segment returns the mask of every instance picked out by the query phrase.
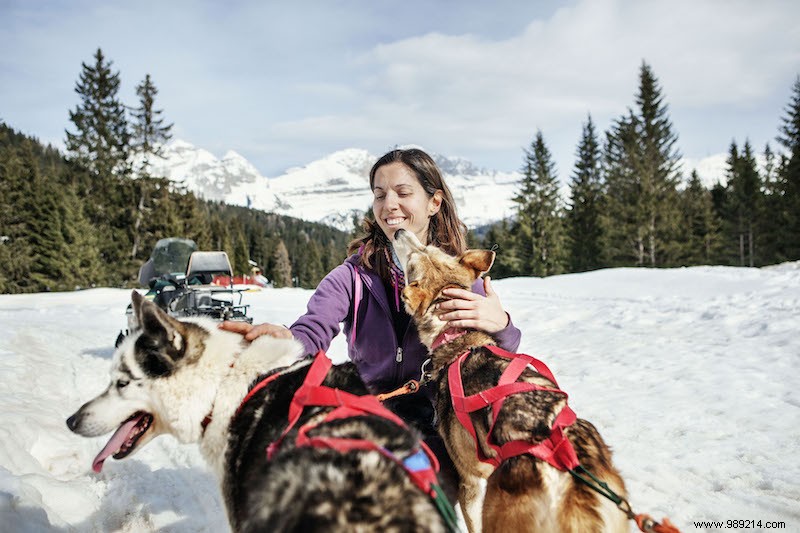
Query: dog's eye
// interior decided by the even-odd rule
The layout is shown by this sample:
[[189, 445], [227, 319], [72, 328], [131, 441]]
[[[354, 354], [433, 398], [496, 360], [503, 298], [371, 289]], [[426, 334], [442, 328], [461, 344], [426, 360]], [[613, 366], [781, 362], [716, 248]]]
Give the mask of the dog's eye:
[[126, 387], [129, 383], [129, 381], [123, 380], [118, 380], [116, 384], [116, 387], [120, 389]]

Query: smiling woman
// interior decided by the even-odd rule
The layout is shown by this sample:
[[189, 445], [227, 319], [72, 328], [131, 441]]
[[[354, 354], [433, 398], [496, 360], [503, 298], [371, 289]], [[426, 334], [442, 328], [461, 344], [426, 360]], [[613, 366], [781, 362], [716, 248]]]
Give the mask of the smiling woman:
[[[392, 245], [392, 239], [399, 228], [413, 232], [421, 242], [435, 246], [453, 257], [465, 253], [465, 227], [457, 215], [453, 197], [436, 164], [428, 154], [418, 149], [398, 150], [387, 153], [374, 164], [370, 172], [374, 220], [364, 219], [364, 234], [350, 244], [351, 256], [322, 280], [308, 303], [307, 312], [289, 328], [273, 324], [223, 323], [222, 328], [244, 334], [248, 341], [263, 335], [295, 338], [302, 342], [308, 355], [327, 350], [343, 323], [348, 342], [348, 354], [372, 393], [377, 394], [395, 390], [411, 379], [419, 380], [422, 366], [429, 352], [420, 341], [418, 332], [401, 301], [400, 295], [405, 286], [405, 277]], [[447, 300], [438, 305], [440, 318], [454, 328], [476, 328], [491, 334], [499, 346], [512, 351], [519, 345], [521, 335], [504, 310], [488, 278], [476, 281], [470, 290], [456, 288], [446, 291]], [[442, 464], [443, 484], [453, 501], [457, 476], [433, 427], [432, 390], [422, 387], [421, 392], [387, 401], [386, 405], [408, 423], [420, 430]]]

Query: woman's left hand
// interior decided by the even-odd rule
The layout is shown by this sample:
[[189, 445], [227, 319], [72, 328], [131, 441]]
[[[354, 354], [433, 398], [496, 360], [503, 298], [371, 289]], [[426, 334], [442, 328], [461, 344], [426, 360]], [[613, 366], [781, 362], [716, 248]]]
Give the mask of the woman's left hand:
[[437, 311], [441, 320], [449, 322], [449, 327], [480, 330], [490, 333], [495, 333], [506, 328], [509, 322], [509, 316], [504, 310], [498, 297], [492, 288], [490, 277], [486, 276], [484, 280], [485, 297], [467, 290], [454, 288], [444, 290], [442, 294], [450, 299], [437, 305]]

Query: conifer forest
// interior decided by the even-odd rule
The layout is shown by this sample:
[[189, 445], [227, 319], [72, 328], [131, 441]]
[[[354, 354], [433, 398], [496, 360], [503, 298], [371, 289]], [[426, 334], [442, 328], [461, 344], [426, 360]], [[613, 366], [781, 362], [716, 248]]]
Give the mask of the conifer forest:
[[[150, 164], [173, 134], [164, 111], [158, 108], [156, 80], [147, 75], [136, 87], [137, 103], [123, 103], [119, 97], [121, 76], [99, 48], [89, 62], [83, 63], [75, 87], [78, 103], [68, 113], [70, 125], [65, 135], [66, 154], [0, 122], [0, 293], [14, 293], [69, 290], [99, 286], [136, 287], [138, 270], [160, 238], [175, 236], [193, 239], [201, 250], [226, 250], [236, 273], [248, 273], [254, 260], [276, 287], [293, 285], [312, 288], [345, 257], [347, 244], [354, 234], [293, 218], [204, 200], [163, 177], [150, 174]], [[679, 137], [670, 120], [667, 97], [650, 65], [642, 63], [632, 105], [601, 133], [589, 114], [582, 125], [576, 125], [575, 164], [569, 176], [569, 198], [561, 197], [555, 167], [546, 142], [546, 132], [537, 131], [522, 155], [522, 178], [516, 193], [514, 216], [469, 233], [470, 246], [496, 249], [493, 277], [542, 276], [612, 267], [670, 267], [712, 264], [755, 267], [800, 259], [800, 76], [787, 91], [787, 105], [776, 121], [775, 146], [753, 147], [747, 139], [732, 140], [728, 150], [726, 182], [707, 188], [696, 173], [680, 167]]]

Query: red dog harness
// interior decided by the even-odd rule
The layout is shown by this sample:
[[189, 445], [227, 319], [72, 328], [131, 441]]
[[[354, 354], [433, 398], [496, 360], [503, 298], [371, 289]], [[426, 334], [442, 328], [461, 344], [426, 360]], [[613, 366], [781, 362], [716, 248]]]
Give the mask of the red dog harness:
[[[484, 346], [494, 354], [511, 360], [495, 387], [466, 397], [461, 376], [461, 365], [471, 352], [467, 351], [460, 355], [448, 370], [449, 385], [452, 403], [456, 415], [461, 424], [472, 436], [476, 443], [477, 456], [480, 461], [491, 464], [496, 468], [506, 459], [524, 454], [529, 454], [548, 463], [561, 470], [569, 471], [580, 465], [573, 447], [562, 431], [576, 421], [576, 415], [567, 404], [556, 417], [549, 438], [537, 444], [521, 440], [508, 442], [500, 446], [491, 441], [491, 435], [505, 399], [513, 394], [535, 391], [544, 391], [553, 392], [568, 397], [564, 391], [560, 390], [552, 373], [544, 363], [526, 354], [515, 354], [494, 346]], [[492, 422], [486, 437], [486, 444], [497, 453], [495, 457], [486, 457], [478, 443], [478, 439], [470, 414], [488, 406], [492, 406]], [[554, 389], [530, 383], [516, 381], [528, 365], [556, 385]]]
[[[602, 482], [580, 465], [574, 448], [563, 431], [577, 420], [575, 414], [567, 404], [556, 417], [549, 438], [537, 444], [526, 441], [512, 441], [500, 446], [489, 440], [505, 399], [512, 394], [541, 390], [561, 394], [565, 399], [569, 396], [559, 388], [553, 374], [544, 363], [526, 354], [515, 354], [491, 345], [485, 347], [494, 354], [511, 360], [496, 386], [465, 398], [460, 366], [471, 351], [463, 352], [448, 369], [449, 387], [454, 410], [459, 421], [474, 439], [479, 460], [497, 467], [506, 459], [520, 455], [529, 454], [550, 464], [560, 470], [569, 472], [575, 478], [614, 503], [630, 519], [634, 520], [642, 532], [665, 533], [681, 533], [667, 518], [659, 523], [646, 514], [634, 514], [628, 501], [614, 492], [606, 483]], [[485, 443], [496, 453], [496, 457], [486, 457], [481, 448], [469, 413], [492, 405], [492, 421]], [[545, 387], [530, 383], [516, 382], [528, 364], [554, 384], [554, 388]]]
[[333, 363], [323, 351], [318, 351], [303, 383], [295, 393], [289, 408], [288, 417], [289, 424], [280, 437], [266, 448], [267, 458], [271, 461], [286, 436], [295, 426], [306, 407], [334, 407], [321, 422], [314, 424], [306, 424], [300, 427], [296, 440], [297, 447], [308, 446], [333, 449], [341, 453], [345, 453], [353, 450], [376, 451], [401, 466], [415, 485], [432, 499], [434, 504], [451, 531], [458, 531], [457, 520], [454, 510], [448, 503], [438, 483], [439, 464], [435, 456], [424, 442], [420, 441], [421, 449], [402, 459], [372, 441], [364, 439], [353, 439], [325, 436], [308, 436], [309, 431], [325, 422], [354, 416], [375, 415], [391, 421], [401, 427], [406, 428], [406, 424], [396, 415], [383, 406], [378, 399], [371, 395], [360, 396], [321, 385]]
[[[295, 442], [298, 447], [309, 446], [334, 449], [342, 453], [354, 450], [376, 451], [397, 463], [405, 469], [413, 483], [424, 492], [432, 497], [436, 498], [437, 475], [439, 465], [437, 459], [424, 443], [420, 442], [422, 449], [402, 460], [393, 455], [390, 451], [367, 439], [353, 439], [324, 436], [308, 436], [309, 432], [320, 424], [328, 421], [355, 416], [374, 415], [387, 419], [404, 428], [406, 424], [396, 415], [383, 406], [373, 395], [358, 396], [347, 392], [321, 385], [333, 363], [324, 352], [320, 351], [316, 355], [303, 383], [295, 393], [289, 408], [288, 417], [288, 425], [280, 437], [266, 448], [267, 458], [272, 460], [286, 436], [296, 425], [306, 407], [335, 407], [320, 423], [301, 425]], [[243, 399], [236, 413], [237, 416], [245, 404], [259, 391], [263, 389], [283, 374], [275, 373], [260, 381]]]

